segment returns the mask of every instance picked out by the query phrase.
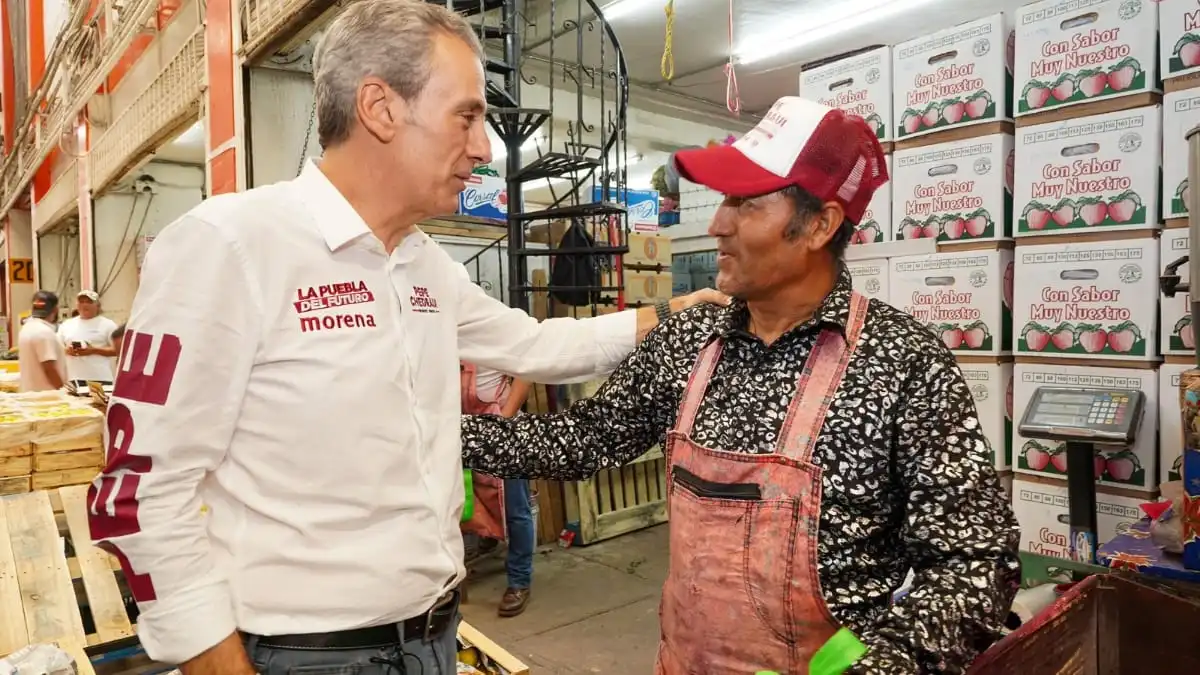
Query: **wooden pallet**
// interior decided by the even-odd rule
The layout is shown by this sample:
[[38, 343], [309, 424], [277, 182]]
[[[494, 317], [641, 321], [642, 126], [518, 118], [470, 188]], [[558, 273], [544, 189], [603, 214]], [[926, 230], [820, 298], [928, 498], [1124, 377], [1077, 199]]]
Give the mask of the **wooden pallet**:
[[[54, 642], [75, 656], [80, 675], [94, 675], [94, 670], [84, 652], [85, 648], [133, 637], [135, 630], [123, 601], [124, 578], [115, 558], [91, 544], [85, 505], [87, 487], [72, 486], [49, 491], [40, 490], [18, 495], [0, 497], [0, 657], [29, 644]], [[75, 554], [67, 556], [67, 542]]]

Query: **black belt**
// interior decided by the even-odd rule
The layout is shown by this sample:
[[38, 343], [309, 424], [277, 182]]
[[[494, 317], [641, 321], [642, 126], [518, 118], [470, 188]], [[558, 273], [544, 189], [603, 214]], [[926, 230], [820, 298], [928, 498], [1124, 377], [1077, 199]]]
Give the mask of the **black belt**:
[[458, 613], [459, 595], [458, 590], [451, 590], [437, 600], [432, 608], [425, 613], [398, 623], [335, 632], [270, 636], [258, 636], [256, 645], [267, 648], [335, 651], [380, 648], [392, 646], [417, 639], [427, 642], [440, 638], [452, 624]]

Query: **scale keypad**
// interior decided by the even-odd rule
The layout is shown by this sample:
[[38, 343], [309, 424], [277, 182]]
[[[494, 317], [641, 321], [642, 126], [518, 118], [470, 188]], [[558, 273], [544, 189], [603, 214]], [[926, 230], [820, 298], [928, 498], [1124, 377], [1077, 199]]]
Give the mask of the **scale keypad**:
[[1110, 394], [1097, 396], [1090, 409], [1087, 421], [1091, 424], [1106, 426], [1111, 425], [1120, 425], [1124, 423], [1129, 401], [1128, 395]]

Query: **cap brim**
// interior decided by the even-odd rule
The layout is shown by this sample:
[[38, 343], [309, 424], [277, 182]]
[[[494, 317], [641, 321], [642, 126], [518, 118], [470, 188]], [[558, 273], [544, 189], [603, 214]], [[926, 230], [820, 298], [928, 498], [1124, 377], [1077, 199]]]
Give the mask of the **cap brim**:
[[777, 191], [795, 183], [789, 177], [781, 177], [766, 170], [753, 162], [733, 146], [723, 145], [709, 148], [682, 150], [675, 153], [675, 163], [681, 177], [728, 196], [739, 197], [752, 197]]

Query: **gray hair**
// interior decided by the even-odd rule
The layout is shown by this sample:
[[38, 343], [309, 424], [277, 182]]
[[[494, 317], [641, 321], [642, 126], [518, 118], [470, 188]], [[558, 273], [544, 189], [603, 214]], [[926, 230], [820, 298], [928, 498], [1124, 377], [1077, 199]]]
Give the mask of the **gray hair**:
[[431, 56], [435, 38], [439, 33], [461, 38], [483, 59], [483, 50], [478, 37], [466, 19], [443, 5], [417, 0], [359, 0], [349, 5], [328, 27], [315, 50], [314, 59], [314, 93], [318, 126], [318, 141], [324, 149], [348, 139], [354, 121], [357, 90], [363, 79], [370, 76], [378, 77], [406, 100], [415, 100], [426, 86], [431, 74]]

